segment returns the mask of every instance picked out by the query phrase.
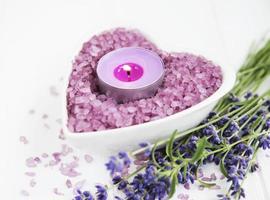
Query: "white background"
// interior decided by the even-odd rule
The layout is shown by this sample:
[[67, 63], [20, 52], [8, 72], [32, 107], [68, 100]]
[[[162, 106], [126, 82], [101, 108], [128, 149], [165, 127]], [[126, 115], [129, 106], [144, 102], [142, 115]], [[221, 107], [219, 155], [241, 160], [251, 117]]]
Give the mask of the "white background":
[[[179, 0], [164, 1], [160, 0], [138, 0], [134, 1], [122, 0], [25, 0], [0, 0], [0, 123], [1, 127], [0, 152], [0, 183], [1, 199], [25, 199], [38, 200], [71, 199], [71, 191], [66, 189], [64, 185], [66, 178], [55, 169], [41, 167], [33, 170], [37, 172], [37, 185], [33, 188], [29, 188], [29, 178], [25, 177], [24, 172], [28, 170], [25, 166], [25, 159], [30, 156], [39, 155], [44, 152], [53, 152], [59, 150], [63, 141], [58, 139], [58, 133], [61, 127], [56, 121], [61, 117], [61, 98], [64, 94], [62, 78], [68, 75], [71, 69], [71, 62], [80, 49], [83, 42], [87, 40], [94, 34], [107, 29], [122, 26], [140, 29], [161, 48], [171, 51], [187, 51], [202, 54], [206, 57], [220, 64], [236, 68], [240, 66], [252, 42], [260, 39], [270, 30], [270, 1], [266, 0], [191, 0], [187, 1]], [[248, 200], [270, 200], [270, 175], [269, 170], [270, 158], [266, 158], [265, 152], [260, 155], [261, 172], [251, 175], [245, 184]], [[82, 162], [80, 169], [82, 176], [75, 178], [74, 182], [86, 179], [89, 186], [99, 182], [106, 182], [108, 176], [103, 166], [104, 159], [103, 155], [93, 155], [94, 159], [93, 163], [89, 164]], [[181, 187], [177, 190], [176, 200], [179, 193], [189, 194], [193, 200], [215, 199], [216, 193], [222, 193], [225, 188], [219, 191], [213, 190], [198, 191], [196, 184], [189, 192]], [[19, 141], [19, 135], [25, 135], [29, 141], [29, 145], [22, 145]], [[57, 196], [52, 193], [53, 187], [58, 187], [66, 196]], [[28, 190], [31, 195], [27, 198], [20, 195], [22, 189]], [[55, 96], [50, 95], [50, 88], [56, 90], [59, 94]], [[75, 154], [81, 157], [85, 154], [75, 150]], [[48, 114], [48, 119], [42, 119], [42, 114]], [[29, 115], [31, 109], [35, 109], [35, 114]], [[208, 168], [209, 172], [215, 170], [213, 167]]]

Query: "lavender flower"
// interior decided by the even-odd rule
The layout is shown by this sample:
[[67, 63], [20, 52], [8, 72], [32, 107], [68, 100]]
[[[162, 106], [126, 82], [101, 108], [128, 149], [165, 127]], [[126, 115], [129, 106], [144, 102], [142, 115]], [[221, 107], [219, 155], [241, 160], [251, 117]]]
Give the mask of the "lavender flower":
[[227, 116], [223, 116], [217, 123], [217, 124], [219, 127], [223, 127], [225, 124], [229, 122], [230, 118]]
[[150, 199], [148, 200], [156, 199], [160, 199], [160, 200], [164, 199], [167, 195], [169, 190], [168, 189], [170, 186], [170, 182], [168, 178], [164, 177], [158, 177], [156, 174], [155, 170], [156, 170], [154, 166], [150, 164], [146, 168], [144, 172], [145, 173], [141, 173], [137, 174], [129, 183], [127, 180], [123, 180], [121, 177], [117, 176], [113, 178], [113, 180], [114, 184], [118, 184], [118, 189], [122, 191], [125, 195], [125, 199], [131, 199], [129, 200], [138, 199], [138, 200], [145, 199]]
[[265, 149], [269, 149], [270, 147], [270, 137], [268, 136], [263, 136], [259, 137], [259, 147], [263, 148], [265, 151]]
[[228, 100], [232, 102], [239, 102], [240, 101], [238, 97], [237, 97], [232, 93], [230, 93], [228, 97]]
[[208, 115], [206, 119], [209, 120], [215, 117], [216, 115], [217, 117], [217, 113], [213, 111], [211, 111]]
[[96, 200], [107, 200], [108, 194], [107, 196], [107, 191], [105, 187], [101, 185], [96, 185], [97, 192], [96, 193]]
[[239, 125], [234, 121], [230, 122], [230, 123], [223, 133], [223, 136], [226, 137], [230, 137], [236, 132], [239, 130]]
[[249, 118], [249, 116], [247, 115], [245, 115], [242, 117], [241, 118], [239, 121], [239, 126], [242, 126]]
[[258, 163], [253, 163], [250, 168], [250, 170], [252, 173], [258, 170], [259, 168], [259, 167]]
[[116, 174], [121, 174], [126, 172], [125, 170], [129, 168], [131, 163], [131, 161], [126, 152], [119, 152], [118, 154], [118, 158], [114, 156], [111, 156], [109, 161], [105, 165], [108, 171], [110, 171], [111, 176], [114, 176]]
[[270, 128], [270, 118], [269, 118], [267, 119], [266, 120], [264, 126], [264, 130], [269, 130]]
[[131, 163], [131, 162], [130, 158], [129, 158], [127, 153], [125, 152], [119, 152], [118, 156], [120, 160], [121, 158], [123, 161], [123, 163], [124, 167], [129, 168], [129, 167]]
[[84, 191], [82, 192], [81, 190], [77, 190], [77, 194], [74, 198], [74, 200], [94, 200], [94, 199], [90, 192], [88, 191]]
[[115, 175], [114, 174], [118, 172], [121, 173], [123, 169], [123, 166], [122, 165], [115, 156], [111, 156], [109, 162], [105, 164], [108, 171], [110, 171], [111, 176]]
[[188, 142], [186, 146], [188, 147], [186, 148], [189, 148], [191, 150], [195, 150], [196, 148], [196, 144], [198, 140], [199, 139], [195, 136], [191, 136], [191, 137]]
[[249, 91], [247, 92], [246, 93], [244, 96], [245, 99], [248, 99], [253, 96], [253, 93]]
[[216, 132], [215, 126], [211, 125], [210, 125], [206, 127], [202, 130], [202, 135], [205, 136], [210, 136], [217, 133]]
[[264, 102], [263, 106], [267, 107], [270, 106], [270, 100], [268, 99]]
[[231, 200], [231, 198], [226, 195], [220, 194], [219, 194], [216, 196], [220, 199], [218, 200]]

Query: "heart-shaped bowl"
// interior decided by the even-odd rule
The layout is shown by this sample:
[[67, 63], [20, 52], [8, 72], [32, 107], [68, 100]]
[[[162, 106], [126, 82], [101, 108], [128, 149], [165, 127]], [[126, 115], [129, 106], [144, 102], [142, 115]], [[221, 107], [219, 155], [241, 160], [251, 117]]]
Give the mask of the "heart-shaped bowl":
[[[130, 150], [138, 148], [138, 144], [142, 142], [154, 142], [169, 137], [174, 130], [183, 131], [195, 126], [199, 124], [208, 114], [214, 107], [220, 98], [221, 98], [231, 90], [235, 82], [236, 78], [235, 72], [231, 67], [221, 67], [223, 81], [219, 89], [210, 96], [201, 102], [187, 109], [180, 112], [164, 118], [136, 125], [120, 128], [99, 131], [78, 133], [74, 133], [69, 130], [66, 125], [68, 118], [66, 106], [67, 104], [66, 95], [64, 96], [63, 107], [63, 119], [64, 125], [63, 130], [66, 138], [71, 144], [80, 149], [91, 152], [95, 154], [99, 154], [108, 155], [116, 152], [120, 150]], [[68, 78], [65, 82], [65, 87], [68, 83]], [[65, 95], [66, 93], [66, 88], [65, 89]]]

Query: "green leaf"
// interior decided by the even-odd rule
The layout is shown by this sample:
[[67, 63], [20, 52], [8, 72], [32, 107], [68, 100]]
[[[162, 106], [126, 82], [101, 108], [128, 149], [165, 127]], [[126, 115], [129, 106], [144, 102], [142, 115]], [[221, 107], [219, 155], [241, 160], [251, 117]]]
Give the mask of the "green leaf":
[[224, 162], [227, 155], [229, 151], [227, 151], [227, 152], [223, 157], [220, 162], [220, 169], [222, 173], [226, 178], [228, 175], [227, 171], [225, 167], [225, 163]]
[[192, 158], [191, 157], [191, 162], [194, 163], [200, 160], [202, 157], [204, 153], [206, 147], [210, 147], [210, 143], [208, 142], [206, 137], [202, 137], [204, 138], [200, 138], [197, 143], [197, 148]]
[[181, 155], [179, 151], [176, 151], [176, 152], [178, 159], [183, 160], [184, 160], [183, 156]]
[[217, 183], [211, 183], [205, 182], [200, 179], [198, 179], [199, 183], [205, 187], [210, 188], [217, 185], [215, 184]]
[[169, 199], [172, 198], [176, 190], [176, 187], [178, 183], [178, 179], [177, 174], [178, 176], [178, 171], [174, 171], [172, 174], [171, 179], [171, 184], [170, 191], [168, 197]]
[[151, 157], [152, 155], [152, 159], [153, 163], [159, 168], [162, 168], [162, 166], [160, 166], [158, 162], [156, 160], [155, 156], [155, 152], [157, 147], [157, 143], [156, 142], [153, 148], [152, 149], [151, 155], [152, 153]]
[[173, 150], [173, 146], [176, 134], [177, 134], [177, 130], [175, 130], [172, 134], [169, 141], [168, 142], [166, 146], [166, 153], [170, 159], [172, 163], [174, 161]]

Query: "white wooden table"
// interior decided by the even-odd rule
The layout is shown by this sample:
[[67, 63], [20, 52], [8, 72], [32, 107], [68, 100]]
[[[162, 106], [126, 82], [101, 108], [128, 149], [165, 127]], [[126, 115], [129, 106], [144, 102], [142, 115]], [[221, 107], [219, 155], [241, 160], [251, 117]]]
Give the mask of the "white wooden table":
[[[136, 1], [116, 0], [112, 1], [98, 0], [23, 0], [0, 0], [0, 116], [1, 133], [0, 146], [0, 183], [1, 199], [12, 199], [49, 200], [71, 199], [72, 191], [65, 186], [66, 177], [60, 174], [57, 168], [45, 167], [41, 166], [32, 170], [37, 173], [35, 180], [37, 184], [33, 188], [28, 185], [31, 179], [23, 174], [29, 170], [25, 165], [25, 159], [30, 156], [39, 155], [45, 152], [57, 152], [65, 141], [59, 140], [58, 136], [61, 126], [58, 122], [61, 118], [61, 99], [64, 86], [60, 79], [69, 73], [71, 66], [71, 61], [78, 52], [82, 44], [94, 34], [104, 30], [119, 26], [131, 27], [140, 29], [154, 41], [159, 47], [173, 51], [187, 51], [200, 54], [220, 64], [236, 68], [240, 66], [252, 42], [259, 39], [270, 30], [270, 1], [266, 0], [194, 0], [184, 1], [178, 0], [164, 1], [160, 0]], [[266, 152], [262, 152], [259, 157], [261, 168], [260, 172], [250, 175], [245, 185], [248, 200], [270, 200], [270, 194], [270, 159]], [[95, 160], [91, 163], [81, 162], [80, 166], [81, 176], [71, 179], [73, 183], [86, 179], [85, 185], [89, 186], [107, 181], [108, 177], [103, 164], [106, 159], [100, 155], [92, 155]], [[207, 190], [199, 191], [197, 185], [192, 186], [189, 191], [180, 186], [174, 199], [178, 199], [179, 194], [189, 194], [191, 200], [216, 200], [216, 194], [224, 192], [227, 184], [221, 183], [222, 189], [218, 190]], [[19, 140], [20, 135], [26, 136], [29, 141], [28, 145], [23, 145]], [[78, 156], [82, 161], [85, 153], [75, 149], [73, 154]], [[55, 187], [65, 195], [56, 195], [52, 192]], [[209, 172], [218, 171], [215, 167], [209, 166], [205, 170]], [[31, 196], [21, 196], [21, 190], [27, 190]]]

